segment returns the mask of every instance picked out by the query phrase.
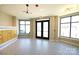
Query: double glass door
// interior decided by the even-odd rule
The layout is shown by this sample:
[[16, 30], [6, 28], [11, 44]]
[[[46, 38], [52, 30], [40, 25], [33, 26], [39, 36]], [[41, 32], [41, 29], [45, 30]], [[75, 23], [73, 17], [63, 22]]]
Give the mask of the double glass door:
[[49, 39], [49, 20], [46, 20], [42, 21], [36, 21], [36, 38], [42, 38]]

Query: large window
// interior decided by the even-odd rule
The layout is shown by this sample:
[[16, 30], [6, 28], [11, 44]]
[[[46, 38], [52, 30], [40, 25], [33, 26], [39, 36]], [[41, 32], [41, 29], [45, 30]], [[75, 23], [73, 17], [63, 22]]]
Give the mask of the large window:
[[74, 38], [79, 38], [79, 15], [75, 16], [73, 16], [62, 18], [61, 17], [60, 28], [60, 36], [62, 36]]
[[74, 16], [72, 17], [71, 26], [71, 37], [75, 38], [79, 38], [79, 16]]
[[30, 31], [30, 21], [20, 20], [19, 25], [20, 29], [19, 27], [19, 33], [22, 34], [28, 34]]
[[64, 36], [69, 37], [70, 35], [70, 17], [66, 17], [68, 18], [62, 18], [61, 23], [61, 36]]

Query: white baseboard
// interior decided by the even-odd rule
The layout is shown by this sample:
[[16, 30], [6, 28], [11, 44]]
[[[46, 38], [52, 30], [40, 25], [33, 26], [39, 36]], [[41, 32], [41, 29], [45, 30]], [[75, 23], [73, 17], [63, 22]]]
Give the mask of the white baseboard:
[[0, 50], [1, 50], [6, 47], [13, 43], [17, 40], [17, 36], [16, 38], [14, 38], [8, 41], [1, 44], [0, 45]]

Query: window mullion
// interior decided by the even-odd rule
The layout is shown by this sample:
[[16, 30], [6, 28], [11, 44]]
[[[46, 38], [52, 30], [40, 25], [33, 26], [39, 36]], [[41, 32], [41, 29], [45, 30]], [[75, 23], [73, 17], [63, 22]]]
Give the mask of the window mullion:
[[25, 22], [25, 35], [26, 33], [26, 20]]
[[59, 32], [59, 36], [61, 36], [61, 17], [60, 19], [60, 27]]
[[72, 16], [70, 16], [70, 39], [71, 37], [71, 26]]

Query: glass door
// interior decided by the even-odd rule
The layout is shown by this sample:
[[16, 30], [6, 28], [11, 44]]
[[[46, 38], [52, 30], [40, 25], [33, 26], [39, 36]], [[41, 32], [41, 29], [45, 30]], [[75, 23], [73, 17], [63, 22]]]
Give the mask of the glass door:
[[49, 37], [49, 20], [45, 20], [43, 21], [36, 21], [36, 38], [43, 38], [48, 39]]
[[44, 38], [48, 38], [48, 22], [46, 21], [47, 22], [43, 22], [43, 36]]
[[42, 37], [41, 32], [42, 34], [42, 29], [41, 31], [42, 27], [41, 28], [42, 24], [40, 21], [36, 23], [37, 30], [36, 28], [37, 31], [36, 36], [37, 37], [41, 38]]

